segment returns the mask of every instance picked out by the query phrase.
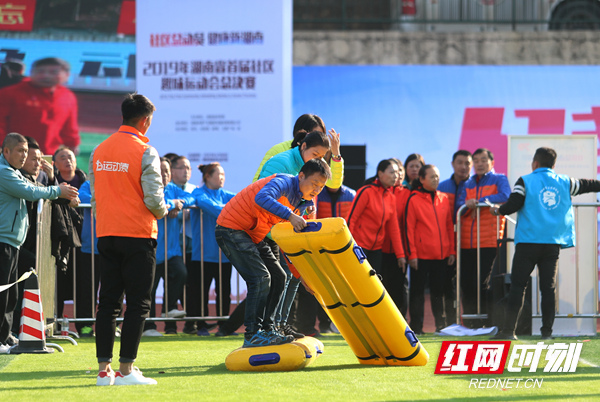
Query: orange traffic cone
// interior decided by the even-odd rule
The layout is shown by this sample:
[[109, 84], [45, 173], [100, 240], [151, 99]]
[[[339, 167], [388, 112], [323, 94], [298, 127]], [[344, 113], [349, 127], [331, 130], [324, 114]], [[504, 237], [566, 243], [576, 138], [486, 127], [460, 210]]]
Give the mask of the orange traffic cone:
[[38, 276], [34, 273], [24, 282], [24, 289], [19, 338], [19, 344], [10, 350], [10, 354], [33, 353], [53, 353], [54, 349], [50, 348], [46, 348], [45, 325], [45, 320], [43, 314], [38, 281]]

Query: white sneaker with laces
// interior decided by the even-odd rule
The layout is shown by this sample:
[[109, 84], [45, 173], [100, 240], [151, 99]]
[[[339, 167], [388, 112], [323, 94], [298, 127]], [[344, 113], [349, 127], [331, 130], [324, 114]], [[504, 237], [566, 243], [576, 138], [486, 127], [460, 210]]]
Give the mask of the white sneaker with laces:
[[11, 346], [3, 344], [0, 343], [0, 354], [9, 354], [10, 352]]
[[187, 315], [186, 311], [182, 310], [174, 309], [167, 312], [166, 316], [172, 318], [181, 318], [186, 316]]
[[149, 329], [144, 331], [143, 330], [142, 336], [159, 337], [163, 336], [164, 335], [155, 329]]
[[115, 377], [114, 385], [156, 385], [157, 381], [153, 379], [144, 377], [141, 372], [137, 367], [133, 367], [132, 372], [128, 375], [123, 375], [118, 371], [116, 372]]
[[109, 372], [103, 371], [98, 373], [96, 385], [99, 386], [106, 386], [113, 385], [115, 381], [115, 372], [113, 371]]

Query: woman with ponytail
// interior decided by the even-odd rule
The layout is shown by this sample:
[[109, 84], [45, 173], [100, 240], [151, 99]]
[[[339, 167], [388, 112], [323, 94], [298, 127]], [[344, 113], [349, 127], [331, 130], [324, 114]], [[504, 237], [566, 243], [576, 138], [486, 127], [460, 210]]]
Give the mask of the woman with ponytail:
[[258, 168], [253, 179], [253, 182], [258, 179], [264, 164], [272, 157], [280, 153], [291, 149], [297, 147], [302, 140], [303, 140], [307, 133], [314, 131], [319, 131], [326, 133], [325, 125], [323, 121], [319, 116], [312, 114], [302, 114], [296, 121], [293, 130], [293, 139], [279, 143], [270, 148], [265, 155]]
[[[199, 209], [191, 209], [192, 230], [194, 234], [192, 238], [192, 258], [188, 282], [190, 290], [188, 312], [193, 316], [208, 316], [208, 299], [211, 282], [215, 281], [216, 301], [216, 316], [229, 316], [230, 304], [232, 265], [218, 247], [215, 235], [216, 221], [225, 204], [234, 197], [235, 193], [223, 189], [225, 181], [225, 173], [221, 165], [217, 162], [197, 166], [201, 172], [204, 185], [191, 192]], [[209, 336], [208, 327], [205, 321], [197, 322], [197, 335], [202, 336]], [[202, 212], [202, 234], [200, 224], [200, 209]], [[202, 260], [204, 267], [204, 276], [202, 281]], [[219, 271], [219, 262], [221, 262], [221, 271]], [[202, 290], [204, 297], [201, 301]]]
[[396, 256], [398, 267], [402, 269], [406, 263], [398, 221], [395, 197], [393, 193], [393, 189], [399, 176], [399, 167], [393, 159], [384, 159], [378, 163], [377, 175], [367, 180], [365, 185], [358, 190], [347, 218], [348, 227], [356, 242], [364, 251], [370, 264], [380, 275], [382, 271], [382, 249], [386, 236], [391, 239], [393, 252]]
[[423, 334], [424, 302], [424, 291], [428, 279], [429, 281], [432, 311], [435, 319], [436, 333], [452, 322], [453, 317], [444, 317], [444, 302], [453, 302], [452, 298], [444, 300], [444, 292], [446, 277], [449, 273], [450, 267], [455, 262], [454, 229], [452, 218], [453, 208], [444, 192], [437, 191], [440, 176], [438, 168], [433, 165], [425, 165], [420, 168], [418, 176], [412, 183], [413, 191], [407, 202], [406, 211], [406, 253], [409, 259], [410, 271], [410, 295], [409, 299], [410, 327], [417, 334]]

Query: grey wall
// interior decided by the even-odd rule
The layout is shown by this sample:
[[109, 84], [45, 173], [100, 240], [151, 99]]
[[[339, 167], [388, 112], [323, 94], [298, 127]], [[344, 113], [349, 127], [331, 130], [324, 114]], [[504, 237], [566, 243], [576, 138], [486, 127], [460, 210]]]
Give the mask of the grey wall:
[[366, 64], [385, 65], [409, 64], [499, 65], [589, 65], [600, 64], [600, 31], [594, 31], [498, 32], [462, 33], [408, 32], [373, 31], [294, 31], [293, 65], [344, 65], [348, 64], [361, 65]]

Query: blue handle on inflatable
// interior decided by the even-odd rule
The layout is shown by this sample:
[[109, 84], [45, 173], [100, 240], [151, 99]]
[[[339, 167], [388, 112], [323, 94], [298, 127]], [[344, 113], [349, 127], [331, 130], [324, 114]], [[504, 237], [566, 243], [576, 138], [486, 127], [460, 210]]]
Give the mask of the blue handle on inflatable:
[[249, 362], [251, 366], [259, 366], [266, 365], [275, 364], [279, 363], [280, 359], [280, 355], [277, 353], [268, 353], [266, 354], [262, 354], [254, 355], [249, 358]]
[[302, 228], [301, 232], [316, 232], [320, 231], [322, 227], [322, 223], [320, 222], [307, 222], [307, 226], [303, 229]]
[[415, 347], [417, 345], [418, 341], [418, 340], [414, 332], [408, 327], [407, 327], [405, 331], [405, 336], [409, 342], [411, 346], [411, 347]]
[[367, 258], [366, 254], [364, 252], [361, 247], [356, 244], [355, 244], [353, 248], [354, 253], [358, 260], [361, 265]]

